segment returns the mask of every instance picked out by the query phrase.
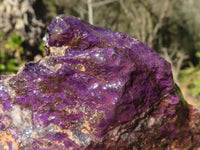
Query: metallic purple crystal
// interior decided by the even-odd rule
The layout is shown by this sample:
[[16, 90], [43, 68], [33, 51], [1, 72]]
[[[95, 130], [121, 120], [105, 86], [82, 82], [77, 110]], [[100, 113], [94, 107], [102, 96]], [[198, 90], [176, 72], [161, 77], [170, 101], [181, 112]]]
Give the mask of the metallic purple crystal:
[[28, 62], [15, 76], [0, 77], [0, 148], [5, 149], [42, 149], [40, 150], [71, 149], [75, 150], [82, 149], [94, 150], [103, 149], [151, 149], [196, 148], [200, 147], [200, 130], [199, 126], [200, 112], [191, 106], [188, 106], [184, 101], [178, 88], [173, 81], [170, 64], [143, 43], [131, 36], [118, 32], [114, 32], [104, 28], [93, 26], [83, 20], [71, 16], [63, 15], [59, 15], [51, 23], [44, 38], [44, 43], [49, 55], [36, 62]]

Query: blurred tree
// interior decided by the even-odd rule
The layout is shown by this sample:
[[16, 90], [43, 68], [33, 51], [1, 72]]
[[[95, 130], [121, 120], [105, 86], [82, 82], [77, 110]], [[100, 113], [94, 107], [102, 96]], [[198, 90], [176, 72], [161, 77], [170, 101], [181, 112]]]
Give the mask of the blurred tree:
[[26, 40], [30, 45], [38, 44], [38, 40], [39, 42], [41, 38], [40, 36], [42, 32], [42, 27], [44, 27], [43, 23], [39, 20], [37, 20], [33, 7], [33, 2], [34, 4], [35, 0], [0, 0], [0, 28], [2, 32], [3, 32], [5, 36], [9, 36], [14, 33], [16, 33]]
[[47, 11], [46, 17], [47, 17], [49, 21], [48, 22], [52, 20], [56, 15], [61, 14], [65, 14], [72, 15], [78, 17], [80, 17], [85, 19], [84, 14], [85, 14], [86, 6], [87, 8], [86, 3], [81, 0], [72, 0], [74, 1], [68, 0], [47, 0], [49, 1], [43, 0], [43, 2], [47, 8], [48, 12]]

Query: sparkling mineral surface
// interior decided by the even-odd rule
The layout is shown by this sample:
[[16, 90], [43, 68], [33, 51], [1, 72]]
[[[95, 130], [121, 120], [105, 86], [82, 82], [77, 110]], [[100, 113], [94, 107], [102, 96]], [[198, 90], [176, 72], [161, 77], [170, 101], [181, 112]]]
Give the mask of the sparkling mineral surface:
[[200, 111], [187, 104], [181, 94], [180, 90], [173, 81], [170, 64], [162, 58], [155, 52], [146, 45], [133, 37], [119, 32], [114, 32], [104, 28], [91, 25], [85, 21], [71, 16], [63, 15], [59, 15], [51, 23], [44, 38], [44, 43], [49, 55], [36, 62], [31, 62], [27, 63], [20, 69], [16, 75], [6, 76], [0, 76], [0, 149], [5, 150], [100, 150], [129, 150], [152, 149], [195, 149], [200, 148]]

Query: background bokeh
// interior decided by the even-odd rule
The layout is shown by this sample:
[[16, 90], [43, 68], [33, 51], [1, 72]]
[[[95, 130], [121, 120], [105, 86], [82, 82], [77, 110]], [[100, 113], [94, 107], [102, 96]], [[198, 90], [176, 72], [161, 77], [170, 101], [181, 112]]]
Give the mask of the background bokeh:
[[0, 75], [5, 74], [15, 74], [21, 65], [28, 61], [37, 61], [46, 55], [44, 47], [42, 43], [42, 37], [44, 36], [46, 27], [50, 24], [51, 20], [58, 14], [66, 14], [75, 16], [86, 20], [95, 25], [105, 27], [115, 31], [123, 32], [133, 36], [142, 41], [148, 45], [171, 63], [173, 72], [174, 79], [178, 84], [180, 86], [187, 101], [195, 106], [200, 108], [200, 0], [0, 0]]

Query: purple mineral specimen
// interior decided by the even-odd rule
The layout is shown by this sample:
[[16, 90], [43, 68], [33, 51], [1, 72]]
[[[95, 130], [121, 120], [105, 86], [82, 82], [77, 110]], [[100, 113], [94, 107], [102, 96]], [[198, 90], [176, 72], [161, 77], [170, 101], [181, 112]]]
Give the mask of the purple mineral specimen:
[[185, 103], [180, 91], [173, 81], [170, 64], [143, 43], [131, 36], [118, 32], [114, 32], [104, 28], [91, 25], [85, 21], [71, 16], [63, 15], [59, 15], [51, 23], [44, 38], [44, 43], [49, 55], [36, 62], [29, 62], [13, 76], [0, 76], [0, 149], [19, 150], [83, 150], [97, 150], [108, 149], [112, 150], [153, 149], [194, 149], [200, 148], [200, 111]]

